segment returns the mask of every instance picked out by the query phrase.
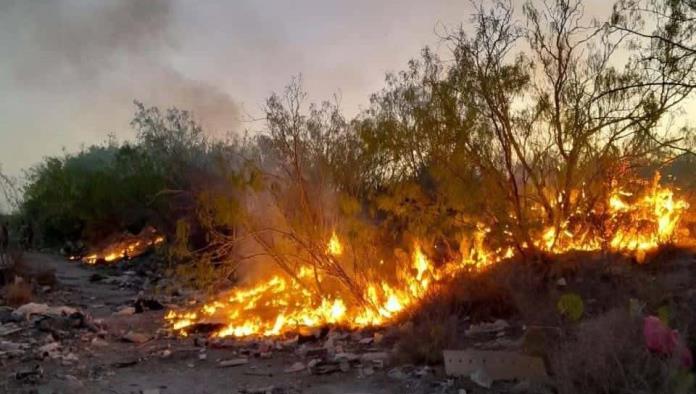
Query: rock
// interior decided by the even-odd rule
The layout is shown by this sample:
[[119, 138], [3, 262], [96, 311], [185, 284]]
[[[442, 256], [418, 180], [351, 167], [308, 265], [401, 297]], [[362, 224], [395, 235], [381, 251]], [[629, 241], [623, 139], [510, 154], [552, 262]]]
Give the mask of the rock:
[[13, 314], [24, 317], [26, 320], [33, 315], [67, 316], [73, 315], [75, 313], [79, 311], [75, 308], [64, 306], [50, 307], [46, 304], [30, 303], [21, 306], [14, 311]]
[[305, 346], [301, 346], [297, 351], [300, 356], [306, 358], [325, 358], [328, 354], [328, 350], [322, 347], [320, 348], [310, 348]]
[[0, 307], [0, 324], [13, 323], [18, 323], [23, 321], [23, 320], [22, 316], [21, 316], [14, 314], [13, 309], [9, 307]]
[[459, 389], [458, 392], [458, 394], [467, 394], [467, 391], [464, 389]]
[[360, 368], [358, 373], [359, 377], [366, 377], [370, 376], [374, 374], [374, 370], [372, 367], [366, 366], [368, 367], [364, 367]]
[[344, 359], [350, 362], [360, 359], [360, 356], [357, 355], [353, 353], [347, 353], [343, 352], [345, 353], [336, 353], [334, 357], [334, 361], [339, 361], [343, 359]]
[[218, 364], [219, 367], [233, 367], [248, 364], [248, 359], [246, 358], [237, 358], [233, 359], [221, 360]]
[[96, 337], [95, 337], [89, 342], [94, 346], [103, 347], [108, 346], [108, 342], [100, 338]]
[[319, 361], [314, 366], [311, 371], [314, 374], [320, 375], [334, 373], [342, 370], [341, 364], [337, 362]]
[[469, 377], [473, 382], [482, 387], [489, 389], [491, 388], [493, 381], [484, 368], [480, 368], [475, 371], [471, 373]]
[[25, 343], [19, 343], [8, 341], [0, 340], [0, 356], [6, 355], [11, 357], [22, 356], [29, 347], [29, 345]]
[[148, 310], [163, 310], [164, 306], [158, 301], [154, 299], [138, 299], [134, 304], [135, 313], [142, 313]]
[[380, 359], [375, 359], [377, 360], [372, 360], [372, 364], [375, 369], [384, 369], [385, 361], [386, 360]]
[[566, 282], [565, 278], [559, 278], [556, 283], [558, 287], [563, 287], [567, 286], [567, 280]]
[[339, 367], [342, 372], [348, 372], [350, 369], [350, 364], [346, 359], [339, 361]]
[[499, 319], [494, 322], [490, 323], [473, 324], [466, 330], [465, 335], [467, 336], [471, 336], [479, 334], [496, 333], [505, 329], [509, 327], [509, 324], [505, 320]]
[[61, 344], [58, 342], [53, 342], [46, 344], [38, 348], [37, 351], [41, 356], [50, 356], [54, 358], [58, 356], [58, 352], [61, 348]]
[[145, 389], [140, 392], [143, 394], [160, 394], [160, 390], [158, 388], [154, 388], [152, 389]]
[[23, 328], [12, 322], [11, 322], [4, 324], [0, 325], [0, 336], [5, 336], [13, 334], [23, 330], [25, 328]]
[[131, 306], [127, 306], [120, 309], [112, 314], [112, 315], [119, 316], [127, 316], [132, 315], [136, 313], [136, 308]]
[[286, 373], [295, 373], [303, 371], [306, 367], [304, 363], [298, 361], [293, 364], [289, 367], [284, 369], [285, 374]]
[[359, 344], [366, 345], [372, 344], [374, 340], [374, 338], [372, 337], [366, 337], [368, 338], [363, 338], [359, 340]]
[[419, 368], [414, 371], [414, 374], [419, 377], [423, 377], [426, 376], [432, 372], [432, 370], [431, 368], [427, 366], [424, 366]]
[[402, 371], [402, 369], [398, 367], [390, 369], [387, 373], [387, 377], [398, 380], [404, 380], [404, 379], [408, 378], [408, 375]]
[[124, 341], [134, 343], [141, 344], [139, 343], [144, 343], [150, 340], [149, 336], [145, 334], [132, 331], [127, 332], [122, 338]]
[[19, 371], [15, 373], [15, 378], [21, 381], [34, 383], [38, 382], [43, 375], [43, 370], [39, 364], [30, 369]]
[[386, 352], [369, 352], [361, 355], [360, 356], [360, 361], [364, 363], [370, 363], [375, 361], [373, 360], [383, 360], [383, 362], [386, 362], [389, 358], [389, 354]]

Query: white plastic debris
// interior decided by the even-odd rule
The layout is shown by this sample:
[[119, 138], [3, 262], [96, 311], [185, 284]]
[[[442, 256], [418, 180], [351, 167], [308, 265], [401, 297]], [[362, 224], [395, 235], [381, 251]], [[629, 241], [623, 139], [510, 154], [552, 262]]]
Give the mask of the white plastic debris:
[[493, 381], [484, 368], [480, 368], [475, 371], [471, 373], [469, 377], [473, 382], [482, 387], [489, 389], [491, 388]]

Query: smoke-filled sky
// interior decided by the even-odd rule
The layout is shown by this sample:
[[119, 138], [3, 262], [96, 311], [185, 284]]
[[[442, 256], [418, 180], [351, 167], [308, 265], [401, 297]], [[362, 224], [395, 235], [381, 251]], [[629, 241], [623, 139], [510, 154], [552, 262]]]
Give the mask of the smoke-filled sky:
[[[320, 100], [339, 93], [344, 111], [351, 115], [367, 104], [369, 94], [382, 87], [385, 72], [403, 69], [407, 60], [417, 55], [424, 45], [437, 46], [439, 41], [435, 33], [437, 26], [451, 26], [468, 20], [472, 8], [467, 0], [357, 0], [345, 1], [313, 0], [237, 0], [233, 1], [139, 0], [0, 0], [0, 164], [4, 172], [15, 175], [47, 155], [79, 149], [80, 145], [104, 141], [110, 133], [122, 140], [134, 136], [129, 124], [134, 109], [133, 100], [164, 107], [175, 106], [192, 110], [211, 133], [218, 135], [256, 127], [246, 120], [259, 114], [265, 98], [273, 91], [280, 91], [293, 75], [302, 74], [311, 99]], [[607, 1], [591, 0], [587, 6], [593, 14], [600, 8], [609, 10]]]

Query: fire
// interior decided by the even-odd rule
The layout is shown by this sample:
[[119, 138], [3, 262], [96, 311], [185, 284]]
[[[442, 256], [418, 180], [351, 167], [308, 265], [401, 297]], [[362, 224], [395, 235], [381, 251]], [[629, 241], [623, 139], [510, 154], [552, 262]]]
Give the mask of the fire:
[[343, 252], [343, 247], [340, 242], [335, 232], [334, 230], [327, 246], [327, 253], [334, 256], [340, 256]]
[[[388, 281], [379, 276], [360, 282], [359, 295], [338, 291], [313, 292], [311, 285], [316, 282], [324, 283], [327, 278], [309, 265], [299, 267], [295, 279], [280, 272], [263, 280], [240, 286], [223, 296], [202, 305], [194, 311], [169, 311], [165, 318], [173, 330], [185, 335], [188, 329], [199, 323], [221, 323], [225, 326], [213, 335], [220, 337], [243, 337], [252, 335], [275, 336], [304, 327], [318, 327], [329, 324], [352, 328], [386, 325], [400, 314], [412, 308], [428, 294], [464, 270], [480, 270], [516, 254], [516, 249], [509, 247], [489, 248], [486, 241], [491, 229], [479, 223], [470, 239], [462, 240], [460, 247], [461, 259], [436, 266], [424, 252], [420, 243], [416, 242], [411, 249], [410, 262], [404, 266], [397, 266], [394, 280]], [[534, 244], [537, 249], [551, 253], [560, 253], [573, 250], [598, 250], [604, 248], [619, 252], [635, 253], [640, 258], [645, 252], [672, 240], [681, 216], [689, 206], [686, 202], [675, 197], [672, 190], [659, 184], [659, 176], [655, 177], [651, 185], [638, 194], [617, 187], [610, 192], [603, 209], [596, 208], [589, 214], [602, 218], [601, 225], [595, 228], [585, 224], [589, 221], [571, 224], [571, 220], [543, 229]], [[345, 251], [337, 233], [333, 231], [326, 245], [326, 258], [339, 259]], [[379, 261], [378, 267], [384, 267], [384, 261]]]
[[[106, 241], [106, 245], [102, 247], [97, 251], [89, 254], [81, 258], [84, 263], [91, 264], [95, 264], [100, 261], [109, 263], [116, 262], [122, 259], [132, 258], [143, 254], [153, 246], [160, 244], [166, 239], [152, 227], [148, 226], [143, 229], [138, 235], [132, 235], [128, 234], [118, 236]], [[70, 257], [71, 260], [76, 260], [78, 257]]]
[[573, 230], [567, 220], [556, 227], [545, 228], [537, 247], [551, 253], [561, 253], [573, 250], [595, 250], [606, 249], [617, 252], [633, 252], [640, 256], [664, 243], [673, 241], [679, 221], [689, 206], [685, 200], [675, 198], [673, 190], [659, 184], [660, 177], [658, 172], [649, 187], [643, 188], [642, 193], [633, 193], [617, 187], [611, 191], [601, 223], [605, 231], [592, 231], [591, 226], [576, 226]]

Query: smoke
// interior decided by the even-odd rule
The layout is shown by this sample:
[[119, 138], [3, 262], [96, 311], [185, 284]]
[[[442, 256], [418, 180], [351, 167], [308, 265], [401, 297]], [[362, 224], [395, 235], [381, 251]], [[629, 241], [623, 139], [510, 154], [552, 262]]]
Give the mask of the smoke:
[[[175, 106], [193, 111], [196, 117], [211, 134], [219, 136], [239, 128], [240, 106], [230, 95], [208, 82], [196, 80], [179, 72], [175, 66], [176, 49], [183, 30], [177, 24], [173, 2], [166, 0], [134, 0], [87, 2], [78, 0], [48, 1], [8, 0], [0, 3], [0, 46], [3, 50], [0, 71], [0, 104], [7, 113], [0, 122], [2, 137], [10, 140], [0, 150], [0, 159], [12, 173], [29, 164], [20, 158], [33, 149], [32, 159], [36, 160], [35, 149], [44, 154], [56, 154], [56, 144], [65, 145], [72, 149], [80, 143], [98, 142], [108, 132], [121, 136], [128, 135], [134, 98], [147, 104], [165, 107]], [[13, 133], [33, 133], [43, 143], [28, 142], [25, 137], [10, 148]], [[32, 102], [33, 108], [22, 107], [22, 103]]]

